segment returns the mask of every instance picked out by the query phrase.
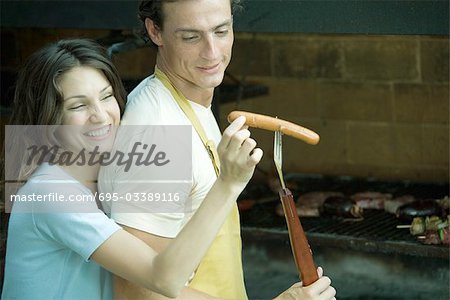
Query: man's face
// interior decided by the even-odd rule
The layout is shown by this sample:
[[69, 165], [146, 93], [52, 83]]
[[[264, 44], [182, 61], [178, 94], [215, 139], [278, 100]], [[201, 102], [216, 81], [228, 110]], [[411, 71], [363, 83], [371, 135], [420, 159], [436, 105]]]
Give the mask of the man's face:
[[174, 2], [164, 2], [163, 7], [164, 18], [163, 30], [160, 34], [161, 42], [159, 49], [159, 54], [169, 73], [191, 88], [198, 89], [210, 89], [219, 85], [223, 81], [224, 72], [230, 61], [233, 42], [232, 20], [230, 0], [183, 0]]

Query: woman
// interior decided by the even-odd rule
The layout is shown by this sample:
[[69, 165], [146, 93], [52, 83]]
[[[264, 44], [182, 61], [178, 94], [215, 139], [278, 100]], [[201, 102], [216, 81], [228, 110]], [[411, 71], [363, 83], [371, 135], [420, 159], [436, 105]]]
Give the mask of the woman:
[[[9, 222], [5, 274], [2, 299], [112, 299], [111, 279], [108, 270], [124, 278], [169, 297], [177, 296], [202, 258], [240, 193], [246, 185], [262, 155], [244, 126], [244, 118], [235, 121], [227, 128], [218, 149], [222, 165], [220, 176], [196, 214], [166, 250], [159, 254], [140, 240], [123, 230], [98, 209], [95, 201], [83, 203], [83, 208], [79, 212], [80, 204], [58, 204], [47, 202], [15, 202]], [[67, 150], [71, 151], [81, 146], [91, 148], [99, 145], [104, 150], [111, 146], [114, 135], [114, 126], [118, 126], [124, 106], [125, 93], [116, 70], [96, 43], [86, 40], [63, 40], [48, 46], [33, 54], [19, 74], [10, 125], [65, 125], [55, 131], [54, 138]], [[96, 183], [89, 179], [97, 179], [99, 164], [74, 163], [68, 164], [61, 163], [37, 162], [23, 164], [15, 179], [27, 182], [15, 193], [21, 197], [56, 194], [66, 197], [75, 196], [93, 197], [97, 190]], [[22, 154], [11, 145], [14, 154], [20, 159]], [[62, 153], [58, 151], [57, 156], [61, 159]], [[61, 206], [68, 211], [60, 211]]]

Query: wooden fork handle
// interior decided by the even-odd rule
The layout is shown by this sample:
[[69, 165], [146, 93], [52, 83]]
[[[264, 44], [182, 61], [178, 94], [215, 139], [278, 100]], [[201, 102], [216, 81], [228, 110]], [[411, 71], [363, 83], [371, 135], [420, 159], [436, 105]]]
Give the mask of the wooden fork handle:
[[295, 262], [303, 283], [303, 286], [307, 286], [318, 280], [317, 268], [314, 263], [311, 250], [303, 229], [298, 216], [292, 194], [289, 189], [285, 188], [279, 192], [287, 224], [291, 246]]

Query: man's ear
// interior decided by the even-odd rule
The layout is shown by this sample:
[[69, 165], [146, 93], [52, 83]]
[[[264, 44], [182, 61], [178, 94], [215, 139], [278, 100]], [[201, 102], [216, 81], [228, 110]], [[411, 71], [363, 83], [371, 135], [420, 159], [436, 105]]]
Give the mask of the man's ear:
[[158, 46], [161, 46], [162, 44], [161, 32], [159, 28], [150, 18], [146, 18], [145, 20], [145, 24], [146, 30], [148, 35], [152, 41], [152, 42]]

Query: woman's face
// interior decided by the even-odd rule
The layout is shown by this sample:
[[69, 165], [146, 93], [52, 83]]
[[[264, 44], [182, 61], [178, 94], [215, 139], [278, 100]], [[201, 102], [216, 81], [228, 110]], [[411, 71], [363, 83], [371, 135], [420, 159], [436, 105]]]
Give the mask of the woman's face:
[[71, 125], [69, 126], [62, 126], [65, 134], [59, 135], [65, 146], [72, 150], [78, 150], [85, 149], [91, 151], [97, 146], [99, 151], [109, 151], [113, 144], [116, 129], [120, 121], [120, 108], [114, 96], [112, 86], [102, 72], [94, 68], [86, 66], [81, 66], [71, 69], [60, 76], [58, 83], [59, 87], [62, 93], [64, 102], [63, 109], [62, 125]]

